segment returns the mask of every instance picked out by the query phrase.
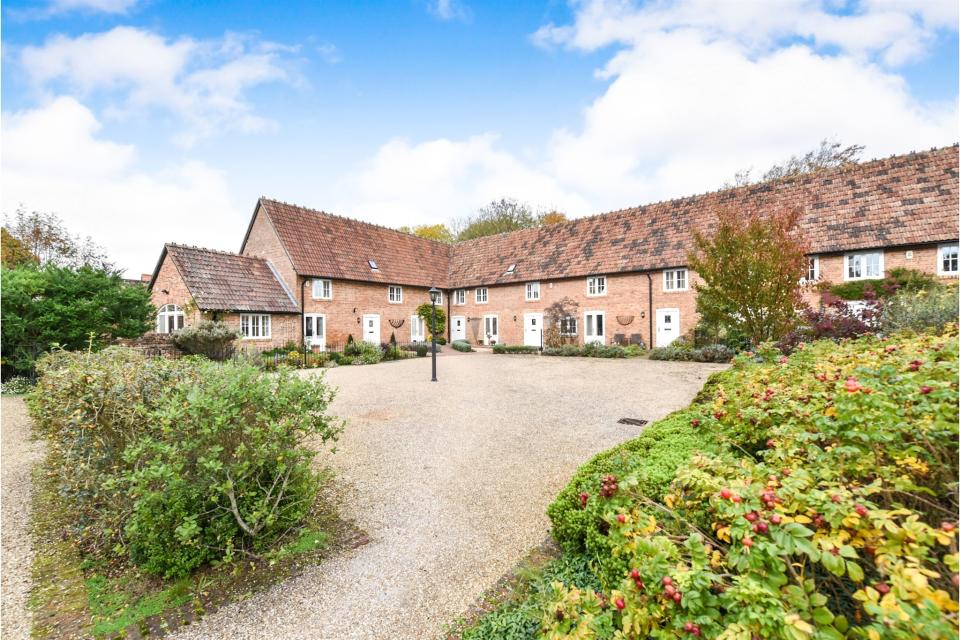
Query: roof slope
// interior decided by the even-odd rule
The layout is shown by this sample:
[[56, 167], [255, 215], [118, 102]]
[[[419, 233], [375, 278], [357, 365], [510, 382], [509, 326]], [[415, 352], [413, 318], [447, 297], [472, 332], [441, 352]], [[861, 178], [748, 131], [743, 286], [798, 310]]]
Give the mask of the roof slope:
[[[268, 215], [297, 272], [301, 275], [430, 287], [437, 286], [446, 288], [451, 247], [447, 244], [422, 238], [396, 230], [261, 197], [257, 212]], [[379, 269], [372, 270], [367, 260], [374, 260]]]
[[[801, 227], [809, 242], [811, 254], [954, 240], [958, 239], [958, 149], [957, 145], [925, 152], [902, 155], [808, 175], [720, 191], [582, 218], [565, 223], [480, 238], [455, 244], [451, 258], [449, 280], [454, 287], [656, 269], [684, 265], [693, 240], [693, 231], [709, 232], [716, 224], [715, 211], [722, 206], [734, 206], [749, 210], [760, 210], [783, 203], [802, 206]], [[511, 275], [504, 275], [512, 263], [517, 267]]]
[[299, 309], [293, 297], [267, 260], [259, 258], [177, 244], [166, 244], [158, 265], [162, 263], [165, 255], [170, 257], [199, 308], [203, 310], [230, 311], [254, 311], [280, 313], [298, 313]]

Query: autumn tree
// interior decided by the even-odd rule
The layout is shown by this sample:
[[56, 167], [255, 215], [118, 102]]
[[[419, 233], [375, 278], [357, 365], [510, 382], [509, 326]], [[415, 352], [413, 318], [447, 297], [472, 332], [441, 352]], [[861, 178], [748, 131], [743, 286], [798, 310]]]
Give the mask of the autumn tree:
[[453, 227], [457, 235], [457, 240], [469, 240], [486, 236], [534, 227], [538, 225], [538, 217], [527, 204], [508, 198], [501, 198], [479, 209], [475, 215], [453, 221]]
[[413, 227], [407, 226], [402, 226], [398, 229], [403, 232], [412, 234], [422, 238], [433, 240], [445, 243], [452, 243], [455, 239], [453, 234], [444, 223], [429, 225], [418, 225]]
[[848, 166], [859, 162], [861, 154], [865, 147], [861, 145], [853, 145], [845, 146], [840, 142], [823, 139], [817, 148], [802, 155], [792, 155], [789, 159], [771, 166], [762, 175], [759, 180], [753, 179], [753, 172], [750, 168], [736, 172], [733, 184], [726, 186], [741, 186], [758, 182], [781, 179], [806, 174], [817, 173], [821, 171]]
[[23, 242], [9, 233], [5, 226], [0, 229], [0, 260], [2, 260], [2, 265], [7, 268], [14, 268], [21, 265], [28, 264], [36, 265], [39, 261], [36, 255], [31, 252]]
[[107, 259], [104, 249], [93, 241], [91, 237], [82, 238], [71, 234], [59, 217], [55, 213], [35, 211], [28, 212], [21, 207], [17, 209], [13, 221], [6, 225], [7, 232], [14, 238], [43, 265], [50, 264], [65, 267], [75, 267], [88, 266], [98, 269], [112, 270], [112, 265]]
[[563, 223], [568, 221], [568, 217], [564, 213], [557, 211], [550, 211], [540, 215], [538, 221], [541, 226]]
[[798, 207], [775, 206], [763, 212], [746, 212], [732, 205], [717, 210], [717, 225], [712, 235], [694, 231], [694, 250], [688, 257], [688, 265], [703, 281], [695, 285], [697, 293], [696, 309], [705, 324], [729, 328], [748, 337], [753, 344], [779, 339], [794, 327], [802, 303], [800, 281], [807, 263], [805, 242], [797, 227], [801, 211]]

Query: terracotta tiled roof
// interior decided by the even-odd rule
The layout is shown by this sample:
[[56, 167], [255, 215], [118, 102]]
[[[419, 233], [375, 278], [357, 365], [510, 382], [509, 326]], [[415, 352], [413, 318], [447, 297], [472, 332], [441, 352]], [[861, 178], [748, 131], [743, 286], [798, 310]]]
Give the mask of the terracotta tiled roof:
[[[952, 146], [925, 152], [906, 154], [799, 177], [692, 196], [573, 220], [566, 223], [496, 235], [448, 245], [379, 226], [263, 198], [258, 210], [267, 214], [300, 275], [449, 288], [663, 268], [685, 265], [694, 230], [709, 232], [715, 223], [715, 211], [724, 205], [758, 210], [784, 203], [802, 206], [801, 225], [813, 254], [954, 240], [958, 239], [958, 146]], [[373, 259], [380, 269], [372, 271], [367, 261]], [[506, 274], [511, 263], [517, 266], [510, 275]]]
[[298, 313], [299, 309], [294, 299], [268, 261], [264, 259], [176, 244], [166, 244], [159, 263], [168, 255], [175, 265], [199, 308], [203, 310], [230, 311], [255, 311], [279, 313]]
[[[295, 270], [302, 275], [409, 285], [446, 287], [451, 245], [426, 239], [396, 230], [261, 197], [259, 211], [268, 215], [294, 265]], [[373, 260], [378, 268], [374, 270], [369, 266], [368, 260]]]
[[[574, 220], [566, 223], [486, 237], [455, 244], [451, 259], [449, 280], [453, 287], [580, 276], [592, 274], [637, 271], [685, 265], [692, 242], [692, 230], [707, 232], [714, 226], [716, 208], [726, 205], [759, 210], [782, 202], [802, 206], [801, 226], [813, 254], [954, 240], [958, 239], [958, 149], [957, 145], [925, 152], [902, 155], [800, 177], [714, 192]], [[505, 275], [511, 263], [517, 265], [512, 275]]]

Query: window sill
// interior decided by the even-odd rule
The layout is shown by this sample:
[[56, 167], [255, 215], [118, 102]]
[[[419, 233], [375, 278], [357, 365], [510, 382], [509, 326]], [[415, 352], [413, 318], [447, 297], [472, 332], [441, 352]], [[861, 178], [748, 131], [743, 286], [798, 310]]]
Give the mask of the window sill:
[[605, 292], [603, 293], [595, 294], [591, 294], [587, 293], [585, 297], [595, 298], [604, 297], [608, 294]]
[[663, 293], [667, 294], [676, 293], [681, 293], [689, 291], [689, 288], [684, 288], [682, 289], [667, 289], [663, 290]]

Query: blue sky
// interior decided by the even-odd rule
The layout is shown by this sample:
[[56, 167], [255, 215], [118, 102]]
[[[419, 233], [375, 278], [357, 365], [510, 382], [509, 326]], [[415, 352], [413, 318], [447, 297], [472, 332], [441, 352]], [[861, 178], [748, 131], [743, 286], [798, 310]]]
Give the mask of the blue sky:
[[724, 2], [709, 0], [662, 2], [528, 2], [208, 3], [123, 0], [38, 0], [3, 3], [3, 211], [9, 214], [19, 207], [57, 211], [77, 233], [91, 234], [130, 272], [149, 271], [165, 240], [236, 250], [257, 196], [262, 194], [387, 225], [448, 221], [504, 195], [577, 216], [715, 189], [744, 167], [762, 167], [814, 147], [823, 137], [867, 145], [867, 158], [956, 142], [957, 135], [957, 3], [926, 0]]

